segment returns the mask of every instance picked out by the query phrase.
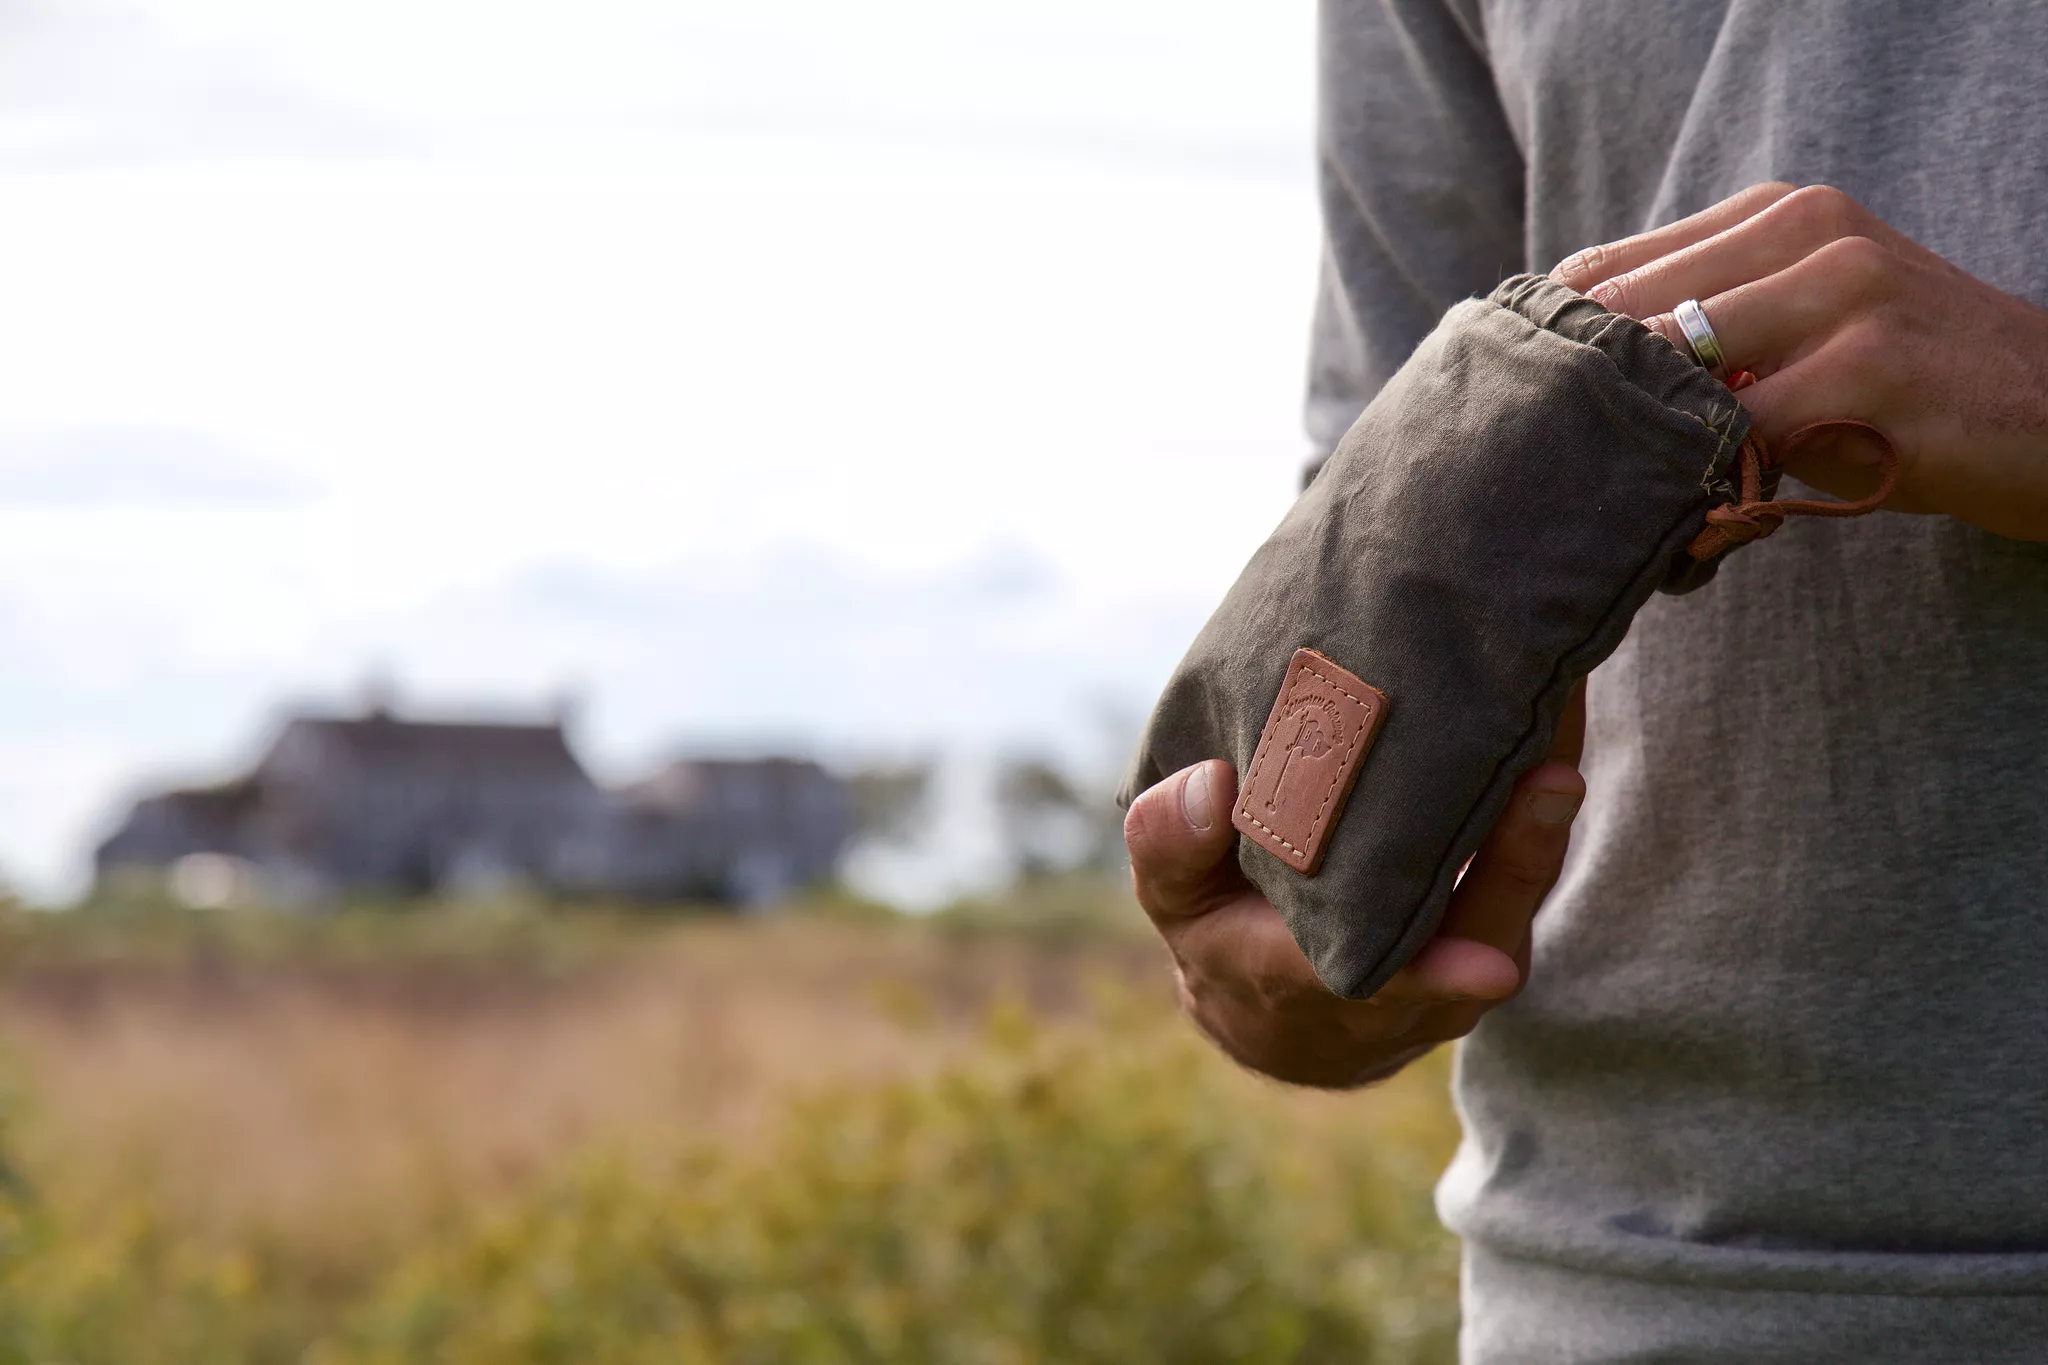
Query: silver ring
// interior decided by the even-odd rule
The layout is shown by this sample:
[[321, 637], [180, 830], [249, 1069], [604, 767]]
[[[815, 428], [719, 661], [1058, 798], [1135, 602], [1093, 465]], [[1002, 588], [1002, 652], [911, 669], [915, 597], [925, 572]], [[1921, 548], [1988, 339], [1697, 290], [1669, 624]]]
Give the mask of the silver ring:
[[1698, 299], [1688, 299], [1676, 305], [1673, 315], [1698, 363], [1718, 378], [1726, 371], [1726, 358], [1717, 336]]

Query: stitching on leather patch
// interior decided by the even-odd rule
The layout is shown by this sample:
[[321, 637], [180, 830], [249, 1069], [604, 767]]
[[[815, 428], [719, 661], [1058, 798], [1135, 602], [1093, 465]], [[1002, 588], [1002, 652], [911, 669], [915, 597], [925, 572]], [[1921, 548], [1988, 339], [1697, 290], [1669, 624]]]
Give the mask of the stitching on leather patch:
[[1388, 707], [1386, 696], [1317, 651], [1303, 648], [1294, 653], [1246, 775], [1231, 822], [1243, 834], [1305, 875], [1314, 875]]

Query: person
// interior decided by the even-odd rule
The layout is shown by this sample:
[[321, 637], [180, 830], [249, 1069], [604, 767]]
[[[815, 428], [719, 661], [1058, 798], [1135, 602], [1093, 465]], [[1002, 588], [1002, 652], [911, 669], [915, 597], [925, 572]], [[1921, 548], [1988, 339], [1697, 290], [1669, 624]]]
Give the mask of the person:
[[[1372, 1000], [1331, 996], [1232, 857], [1233, 771], [1217, 760], [1172, 775], [1133, 804], [1126, 829], [1138, 894], [1173, 952], [1185, 1010], [1233, 1058], [1287, 1082], [1345, 1088], [1381, 1078], [1446, 1040], [1462, 1037], [1455, 1089], [1465, 1140], [1437, 1192], [1441, 1214], [1465, 1242], [1463, 1357], [1468, 1363], [2048, 1360], [2048, 538], [2048, 83], [2048, 6], [1969, 0], [1940, 5], [1535, 3], [1531, 0], [1324, 0], [1320, 21], [1321, 182], [1326, 241], [1309, 388], [1308, 426], [1326, 452], [1448, 305], [1519, 269], [1540, 270], [1686, 345], [1672, 312], [1697, 299], [1727, 358], [1758, 378], [1738, 394], [1769, 444], [1821, 418], [1860, 417], [1890, 434], [1903, 465], [1888, 512], [1857, 520], [1801, 523], [1732, 555], [1706, 589], [1650, 603], [1468, 867], [1436, 938]], [[1800, 449], [1783, 493], [1854, 496], [1875, 486], [1872, 448], [1848, 436]]]

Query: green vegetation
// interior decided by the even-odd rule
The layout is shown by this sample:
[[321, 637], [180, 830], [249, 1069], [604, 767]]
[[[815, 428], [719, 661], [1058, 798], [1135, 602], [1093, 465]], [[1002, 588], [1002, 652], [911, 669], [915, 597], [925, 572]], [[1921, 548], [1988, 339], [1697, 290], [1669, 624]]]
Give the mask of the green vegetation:
[[[976, 906], [948, 928], [841, 919], [641, 924], [592, 916], [579, 922], [366, 916], [343, 925], [158, 923], [129, 939], [81, 921], [9, 927], [15, 982], [1, 1026], [26, 1059], [5, 1137], [21, 1164], [0, 1170], [0, 1365], [165, 1361], [362, 1365], [677, 1362], [681, 1365], [1037, 1365], [1449, 1361], [1455, 1352], [1455, 1251], [1431, 1213], [1428, 1190], [1454, 1135], [1438, 1063], [1360, 1097], [1296, 1095], [1239, 1074], [1174, 1018], [1152, 960], [1112, 928], [1092, 959], [1068, 925], [1050, 943], [1008, 933], [1014, 910]], [[504, 1109], [433, 1129], [433, 1175], [383, 1188], [356, 1141], [313, 1173], [340, 1196], [302, 1209], [235, 1202], [259, 1173], [214, 1141], [159, 1180], [170, 1138], [143, 1124], [117, 1142], [91, 1087], [50, 1083], [96, 1055], [110, 1086], [129, 1083], [81, 963], [118, 984], [145, 979], [150, 1036], [184, 1030], [190, 1091], [219, 1086], [205, 1112], [238, 1105], [292, 1143], [293, 1112], [263, 1108], [282, 1075], [227, 1080], [204, 1058], [313, 1012], [304, 1049], [333, 1049], [355, 1075], [353, 1035], [400, 1038], [416, 1075], [390, 1074], [353, 1103], [402, 1109], [393, 1096], [480, 1089], [463, 1069], [508, 1029], [516, 1055], [533, 1057], [536, 1038], [581, 1039], [570, 1072], [665, 1034], [672, 1002], [701, 1042], [602, 1088], [577, 1077], [578, 1131], [548, 1138], [508, 1177], [475, 1175], [505, 1158], [484, 1149], [523, 1112], [507, 1093]], [[361, 970], [385, 960], [515, 974], [528, 994], [448, 1005], [434, 973], [421, 1000], [327, 990], [308, 963]], [[641, 1103], [651, 1078], [699, 1066], [708, 1080], [658, 1110]], [[794, 1051], [812, 1063], [802, 1075], [768, 1079], [766, 1061]], [[323, 1092], [304, 1122], [334, 1124], [338, 1100]], [[181, 961], [202, 976], [167, 993], [162, 974]], [[259, 1054], [316, 1073], [318, 1055], [271, 1051]], [[572, 1089], [536, 1061], [528, 1084]], [[212, 995], [225, 958], [242, 988]], [[60, 1108], [101, 1117], [67, 1131]]]

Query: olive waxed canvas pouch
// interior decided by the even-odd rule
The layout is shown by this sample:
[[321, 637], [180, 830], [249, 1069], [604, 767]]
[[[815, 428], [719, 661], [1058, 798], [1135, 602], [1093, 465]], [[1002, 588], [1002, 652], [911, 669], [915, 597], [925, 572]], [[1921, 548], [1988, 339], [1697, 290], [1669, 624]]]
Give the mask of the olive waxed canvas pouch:
[[1195, 639], [1152, 713], [1120, 802], [1199, 759], [1229, 758], [1240, 776], [1233, 816], [1244, 873], [1279, 909], [1322, 981], [1341, 996], [1370, 996], [1435, 932], [1460, 869], [1505, 808], [1513, 782], [1546, 755], [1574, 685], [1614, 650], [1653, 591], [1697, 588], [1729, 545], [1770, 531], [1788, 511], [1854, 513], [1865, 504], [1769, 503], [1773, 483], [1733, 392], [1655, 333], [1549, 280], [1523, 275], [1453, 308], [1367, 408]]

